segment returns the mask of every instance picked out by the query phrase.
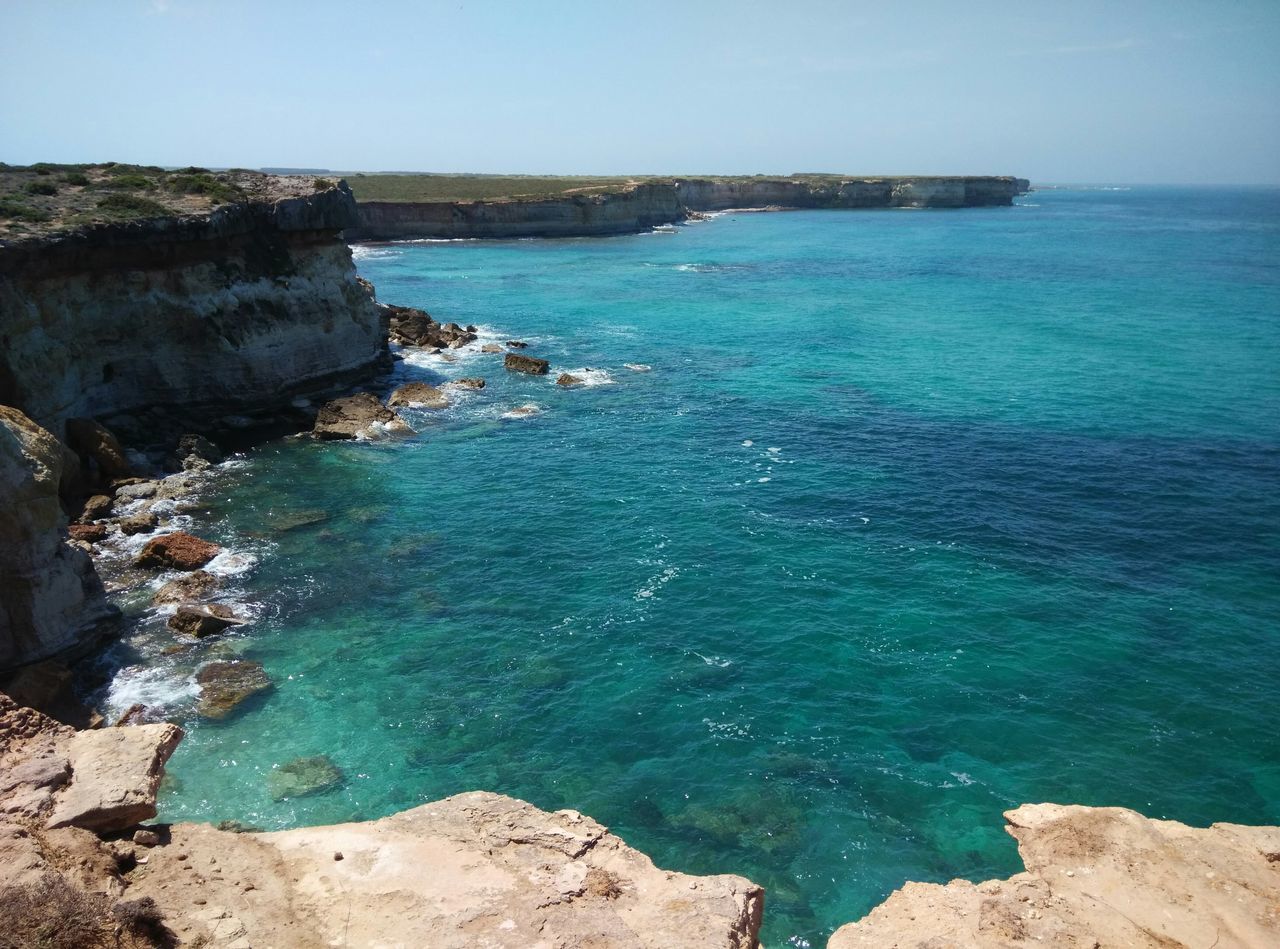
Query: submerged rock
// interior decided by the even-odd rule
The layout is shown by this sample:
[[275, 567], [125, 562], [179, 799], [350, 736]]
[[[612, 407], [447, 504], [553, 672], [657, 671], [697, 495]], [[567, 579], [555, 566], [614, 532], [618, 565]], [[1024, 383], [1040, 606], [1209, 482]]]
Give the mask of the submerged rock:
[[556, 385], [564, 387], [571, 387], [583, 385], [585, 380], [580, 377], [567, 373], [563, 373], [556, 379]]
[[253, 696], [271, 691], [275, 686], [259, 662], [245, 660], [211, 662], [200, 669], [195, 677], [200, 689], [200, 695], [196, 710], [204, 717], [217, 720], [226, 719], [240, 705]]
[[326, 440], [351, 439], [368, 430], [376, 423], [387, 423], [398, 417], [372, 394], [365, 392], [327, 402], [320, 410], [312, 432], [319, 438]]
[[185, 532], [179, 531], [155, 538], [148, 542], [135, 561], [136, 565], [144, 568], [161, 569], [194, 570], [207, 564], [223, 550], [220, 546]]
[[165, 583], [154, 595], [152, 601], [153, 605], [162, 605], [187, 602], [202, 599], [217, 589], [221, 583], [217, 577], [203, 570], [197, 570], [189, 574]]
[[442, 409], [448, 407], [449, 403], [447, 397], [441, 389], [421, 382], [411, 382], [400, 386], [390, 396], [388, 404], [392, 406], [411, 406], [433, 409]]
[[320, 509], [305, 510], [279, 513], [272, 516], [269, 521], [271, 529], [279, 533], [283, 533], [315, 525], [327, 521], [330, 516], [327, 511]]
[[180, 606], [167, 622], [169, 628], [179, 633], [197, 638], [202, 638], [219, 633], [232, 626], [242, 625], [247, 621], [235, 615], [230, 608], [222, 604], [209, 604], [202, 607]]
[[326, 754], [295, 759], [272, 770], [267, 776], [267, 785], [271, 797], [276, 801], [322, 793], [340, 786], [346, 780], [343, 773]]
[[550, 363], [546, 360], [514, 353], [508, 353], [504, 359], [504, 366], [507, 370], [532, 374], [543, 375], [547, 374]]
[[477, 390], [485, 388], [485, 379], [477, 377], [463, 377], [446, 384], [449, 387]]

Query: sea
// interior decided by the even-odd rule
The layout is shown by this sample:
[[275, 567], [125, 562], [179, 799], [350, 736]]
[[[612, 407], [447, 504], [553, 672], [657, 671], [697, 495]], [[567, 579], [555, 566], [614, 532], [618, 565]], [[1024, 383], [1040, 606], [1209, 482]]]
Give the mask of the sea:
[[[225, 821], [267, 829], [375, 818], [459, 792], [484, 789], [591, 815], [664, 868], [699, 874], [739, 873], [766, 887], [765, 946], [817, 947], [907, 881], [988, 880], [1022, 869], [1001, 813], [1028, 801], [1120, 806], [1183, 823], [1280, 823], [1280, 190], [1094, 186], [1036, 189], [1006, 209], [724, 212], [705, 222], [609, 239], [389, 243], [354, 247], [356, 265], [382, 299], [480, 329], [480, 340], [447, 358], [406, 349], [377, 394], [405, 381], [484, 377], [483, 390], [454, 392], [447, 410], [404, 410], [417, 435], [325, 444], [298, 437], [268, 443], [210, 471], [184, 526], [224, 544], [221, 597], [253, 623], [179, 650], [145, 589], [120, 596], [136, 625], [115, 651], [103, 701], [114, 713], [142, 700], [188, 729], [163, 786], [160, 820]], [[276, 686], [224, 722], [198, 718], [193, 673], [203, 662], [232, 656], [260, 661]], [[324, 794], [274, 801], [266, 777], [292, 759], [327, 754], [346, 779]], [[552, 364], [546, 377], [511, 373], [480, 345], [514, 339]], [[557, 386], [562, 371], [586, 384]]]

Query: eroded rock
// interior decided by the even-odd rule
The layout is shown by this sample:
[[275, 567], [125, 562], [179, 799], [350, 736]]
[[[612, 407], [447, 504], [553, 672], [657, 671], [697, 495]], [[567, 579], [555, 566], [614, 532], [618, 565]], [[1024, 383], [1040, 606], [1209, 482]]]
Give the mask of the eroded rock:
[[202, 599], [218, 589], [220, 580], [214, 575], [202, 570], [195, 570], [194, 572], [167, 582], [154, 595], [152, 601], [153, 605], [190, 602]]
[[390, 396], [388, 404], [392, 406], [410, 406], [432, 409], [440, 409], [447, 408], [449, 404], [448, 398], [441, 389], [421, 382], [411, 382], [400, 386]]
[[452, 381], [446, 386], [465, 389], [479, 390], [485, 388], [485, 379], [476, 377], [464, 377]]
[[143, 568], [160, 569], [193, 570], [205, 566], [223, 550], [220, 546], [185, 532], [179, 531], [154, 538], [146, 544], [135, 561], [136, 565]]
[[221, 632], [230, 627], [244, 624], [246, 620], [235, 615], [231, 608], [221, 604], [208, 604], [200, 607], [192, 606], [180, 606], [167, 621], [167, 626], [176, 632], [197, 638], [204, 638]]
[[549, 369], [549, 361], [516, 353], [508, 353], [504, 358], [504, 366], [507, 370], [539, 375], [546, 375]]
[[398, 417], [370, 393], [365, 392], [330, 401], [319, 410], [313, 430], [316, 437], [326, 440], [352, 439], [368, 431], [377, 423], [388, 423]]
[[121, 444], [111, 432], [98, 422], [84, 418], [67, 419], [65, 427], [68, 446], [82, 458], [94, 463], [104, 481], [131, 476], [132, 468]]
[[148, 511], [121, 518], [116, 522], [124, 535], [132, 535], [149, 532], [155, 529], [159, 523], [158, 515]]
[[227, 718], [245, 701], [256, 695], [270, 692], [275, 686], [259, 662], [246, 660], [210, 662], [197, 672], [196, 679], [201, 691], [197, 706], [198, 713], [207, 718], [218, 720]]
[[573, 387], [583, 385], [585, 380], [580, 377], [567, 373], [563, 373], [556, 379], [556, 385], [564, 387]]

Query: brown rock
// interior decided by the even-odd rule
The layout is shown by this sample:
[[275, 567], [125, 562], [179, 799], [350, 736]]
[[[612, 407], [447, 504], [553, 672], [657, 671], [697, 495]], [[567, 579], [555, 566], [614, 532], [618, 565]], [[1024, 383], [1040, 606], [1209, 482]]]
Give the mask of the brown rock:
[[95, 463], [104, 481], [132, 475], [132, 468], [119, 442], [112, 433], [99, 423], [90, 419], [75, 418], [67, 420], [65, 428], [67, 445], [80, 456]]
[[134, 703], [120, 716], [114, 724], [114, 727], [123, 727], [134, 725], [145, 724], [147, 719], [147, 707], [141, 703]]
[[434, 409], [442, 409], [447, 407], [449, 403], [445, 393], [439, 388], [420, 382], [410, 382], [399, 387], [392, 393], [388, 401], [391, 406], [411, 406]]
[[506, 346], [517, 349], [522, 349], [527, 348], [527, 343], [523, 341], [513, 340], [508, 340]]
[[312, 432], [318, 437], [325, 440], [350, 439], [367, 430], [375, 423], [387, 423], [396, 418], [395, 414], [370, 393], [365, 392], [327, 402], [320, 410]]
[[156, 815], [155, 799], [165, 763], [184, 734], [180, 728], [168, 723], [76, 732], [68, 742], [67, 751], [72, 771], [72, 781], [57, 798], [54, 810], [47, 823], [48, 828], [74, 826], [100, 832], [122, 830]]
[[945, 946], [960, 949], [1002, 949], [1015, 944], [1060, 949], [1119, 946], [1160, 949], [1176, 946], [1280, 946], [1280, 877], [1266, 855], [1280, 851], [1280, 828], [1216, 824], [1202, 830], [1171, 821], [1150, 820], [1128, 809], [1030, 804], [1005, 813], [1008, 832], [1016, 838], [1027, 872], [978, 884], [958, 879], [946, 885], [908, 883], [862, 920], [837, 929], [827, 949], [858, 949], [875, 946]]
[[503, 352], [503, 348], [498, 344], [494, 344], [484, 344], [481, 348], [481, 353], [494, 354]]
[[504, 366], [507, 370], [540, 375], [545, 375], [549, 368], [549, 361], [513, 353], [508, 353], [504, 359]]
[[153, 847], [157, 846], [162, 842], [159, 834], [153, 830], [145, 828], [140, 828], [134, 832], [132, 839], [135, 844], [147, 847]]
[[217, 589], [221, 583], [217, 577], [203, 570], [196, 571], [165, 583], [154, 595], [152, 601], [153, 605], [189, 602], [204, 598]]
[[485, 379], [476, 377], [468, 377], [454, 380], [446, 385], [457, 388], [463, 388], [477, 390], [485, 388]]
[[145, 545], [135, 562], [138, 567], [157, 569], [194, 570], [205, 565], [220, 553], [222, 549], [219, 545], [203, 540], [188, 533], [179, 531], [154, 538]]
[[221, 604], [210, 604], [200, 607], [180, 606], [167, 622], [167, 626], [174, 631], [197, 638], [202, 638], [219, 633], [231, 626], [242, 625], [247, 621], [236, 616], [230, 608]]
[[117, 522], [121, 532], [128, 536], [152, 531], [158, 526], [159, 520], [156, 514], [149, 512], [141, 512], [136, 514], [122, 518]]
[[275, 687], [260, 663], [246, 660], [212, 662], [201, 668], [195, 678], [201, 689], [197, 710], [204, 717], [214, 719], [225, 719], [243, 702], [255, 695], [271, 691]]
[[562, 373], [556, 380], [557, 386], [570, 387], [582, 385], [585, 381], [581, 378], [567, 373]]
[[107, 534], [107, 527], [102, 524], [70, 524], [67, 529], [69, 537], [75, 540], [91, 543], [95, 543], [105, 538]]
[[113, 502], [112, 498], [107, 495], [99, 494], [92, 496], [85, 500], [78, 518], [81, 522], [88, 522], [109, 516]]

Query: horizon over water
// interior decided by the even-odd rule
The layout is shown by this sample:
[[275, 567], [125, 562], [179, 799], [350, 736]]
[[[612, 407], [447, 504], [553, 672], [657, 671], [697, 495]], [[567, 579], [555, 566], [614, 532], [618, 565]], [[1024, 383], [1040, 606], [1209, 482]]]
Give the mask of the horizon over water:
[[[482, 342], [521, 339], [553, 365], [548, 378], [505, 373], [499, 356], [467, 352], [456, 364], [406, 350], [388, 385], [482, 375], [489, 383], [440, 412], [405, 411], [420, 437], [339, 444], [286, 439], [260, 447], [212, 474], [191, 529], [228, 545], [224, 597], [257, 622], [175, 656], [160, 652], [174, 640], [141, 595], [126, 603], [143, 622], [120, 648], [107, 705], [157, 704], [189, 730], [170, 764], [159, 817], [280, 827], [374, 818], [465, 790], [489, 790], [593, 816], [666, 869], [742, 874], [767, 888], [763, 944], [821, 947], [833, 928], [862, 916], [904, 882], [999, 878], [1022, 869], [1000, 813], [1027, 801], [1121, 806], [1190, 823], [1280, 823], [1280, 649], [1280, 190], [1137, 187], [1032, 191], [1010, 209], [729, 213], [708, 222], [630, 237], [546, 241], [397, 243], [356, 248], [357, 266], [384, 300], [482, 329]], [[231, 654], [262, 661], [277, 689], [225, 724], [196, 719], [191, 675], [200, 662]], [[273, 766], [327, 753], [348, 779], [333, 793], [275, 803], [264, 780]], [[591, 367], [586, 388], [560, 389], [555, 374]], [[506, 413], [530, 402], [542, 411], [522, 419]]]

